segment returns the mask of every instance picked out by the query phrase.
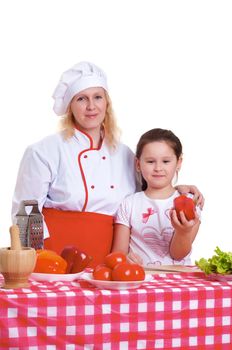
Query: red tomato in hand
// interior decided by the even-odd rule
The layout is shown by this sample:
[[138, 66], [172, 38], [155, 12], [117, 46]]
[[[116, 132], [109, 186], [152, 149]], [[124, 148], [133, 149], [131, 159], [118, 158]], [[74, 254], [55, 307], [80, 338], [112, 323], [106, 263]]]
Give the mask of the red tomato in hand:
[[125, 262], [124, 263], [120, 263], [117, 265], [115, 267], [112, 271], [112, 279], [115, 281], [137, 281], [144, 280], [145, 276], [145, 274], [144, 270], [140, 265], [136, 264], [132, 264]]
[[112, 270], [110, 268], [103, 264], [101, 264], [96, 266], [93, 272], [93, 278], [97, 280], [111, 281], [112, 279]]
[[112, 269], [118, 264], [127, 261], [126, 256], [126, 255], [120, 252], [112, 252], [105, 257], [104, 262], [106, 266]]
[[190, 198], [184, 195], [180, 195], [180, 196], [175, 198], [174, 201], [174, 207], [176, 211], [178, 219], [181, 221], [180, 215], [180, 211], [184, 211], [183, 212], [185, 216], [188, 221], [193, 220], [195, 217], [195, 204], [192, 198]]

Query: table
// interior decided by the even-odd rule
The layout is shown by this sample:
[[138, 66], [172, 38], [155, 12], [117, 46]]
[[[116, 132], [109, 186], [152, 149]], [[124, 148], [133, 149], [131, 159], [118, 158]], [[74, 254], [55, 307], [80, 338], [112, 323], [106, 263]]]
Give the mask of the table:
[[22, 350], [70, 350], [89, 349], [118, 350], [152, 349], [199, 350], [204, 349], [219, 350], [232, 350], [232, 282], [221, 282], [207, 280], [203, 273], [195, 272], [188, 273], [163, 273], [154, 275], [152, 281], [145, 283], [137, 289], [123, 290], [100, 290], [84, 282], [48, 282], [44, 283], [33, 281], [30, 288], [10, 290], [0, 289], [0, 349]]

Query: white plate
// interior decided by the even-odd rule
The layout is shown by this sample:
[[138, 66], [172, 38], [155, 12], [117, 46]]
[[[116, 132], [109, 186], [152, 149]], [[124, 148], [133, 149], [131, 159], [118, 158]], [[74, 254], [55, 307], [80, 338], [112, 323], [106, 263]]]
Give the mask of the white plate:
[[224, 274], [214, 273], [212, 274], [206, 275], [208, 279], [212, 280], [221, 281], [221, 282], [226, 281], [231, 281], [232, 283], [232, 274]]
[[44, 281], [48, 282], [57, 281], [73, 281], [79, 279], [80, 277], [83, 273], [83, 270], [82, 272], [69, 274], [58, 274], [40, 273], [32, 273], [30, 277], [30, 279], [34, 280], [35, 281]]
[[87, 281], [92, 284], [98, 288], [103, 289], [108, 289], [115, 290], [113, 289], [119, 290], [130, 289], [134, 289], [139, 287], [145, 282], [150, 281], [153, 279], [151, 275], [147, 274], [146, 275], [144, 280], [142, 281], [107, 281], [97, 280], [93, 279], [92, 274], [93, 273], [84, 273], [80, 278], [86, 281]]

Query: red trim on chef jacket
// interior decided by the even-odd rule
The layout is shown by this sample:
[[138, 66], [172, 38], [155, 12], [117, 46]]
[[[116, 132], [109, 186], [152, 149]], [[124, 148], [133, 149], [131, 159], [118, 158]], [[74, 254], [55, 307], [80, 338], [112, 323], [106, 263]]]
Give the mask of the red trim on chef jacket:
[[[90, 143], [90, 148], [84, 150], [79, 153], [78, 158], [78, 162], [82, 178], [84, 186], [85, 192], [85, 201], [82, 210], [82, 212], [84, 212], [86, 208], [88, 201], [88, 188], [87, 183], [85, 177], [85, 176], [81, 163], [81, 157], [85, 152], [93, 150], [98, 150], [100, 149], [102, 145], [103, 139], [101, 141], [99, 147], [95, 148], [93, 146], [93, 141], [92, 137], [85, 132], [81, 130], [76, 127], [77, 130], [82, 133], [89, 139]], [[90, 188], [94, 188], [93, 186]], [[88, 156], [84, 157], [87, 158], [87, 157]]]

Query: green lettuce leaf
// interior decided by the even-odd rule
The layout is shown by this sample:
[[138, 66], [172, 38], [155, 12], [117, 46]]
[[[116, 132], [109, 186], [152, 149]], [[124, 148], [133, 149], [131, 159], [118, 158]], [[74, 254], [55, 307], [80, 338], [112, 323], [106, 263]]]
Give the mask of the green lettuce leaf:
[[212, 257], [208, 259], [202, 258], [198, 261], [195, 261], [195, 264], [203, 271], [207, 274], [213, 273], [228, 274], [232, 274], [232, 252], [223, 252], [218, 246], [214, 251], [216, 254], [212, 256]]

